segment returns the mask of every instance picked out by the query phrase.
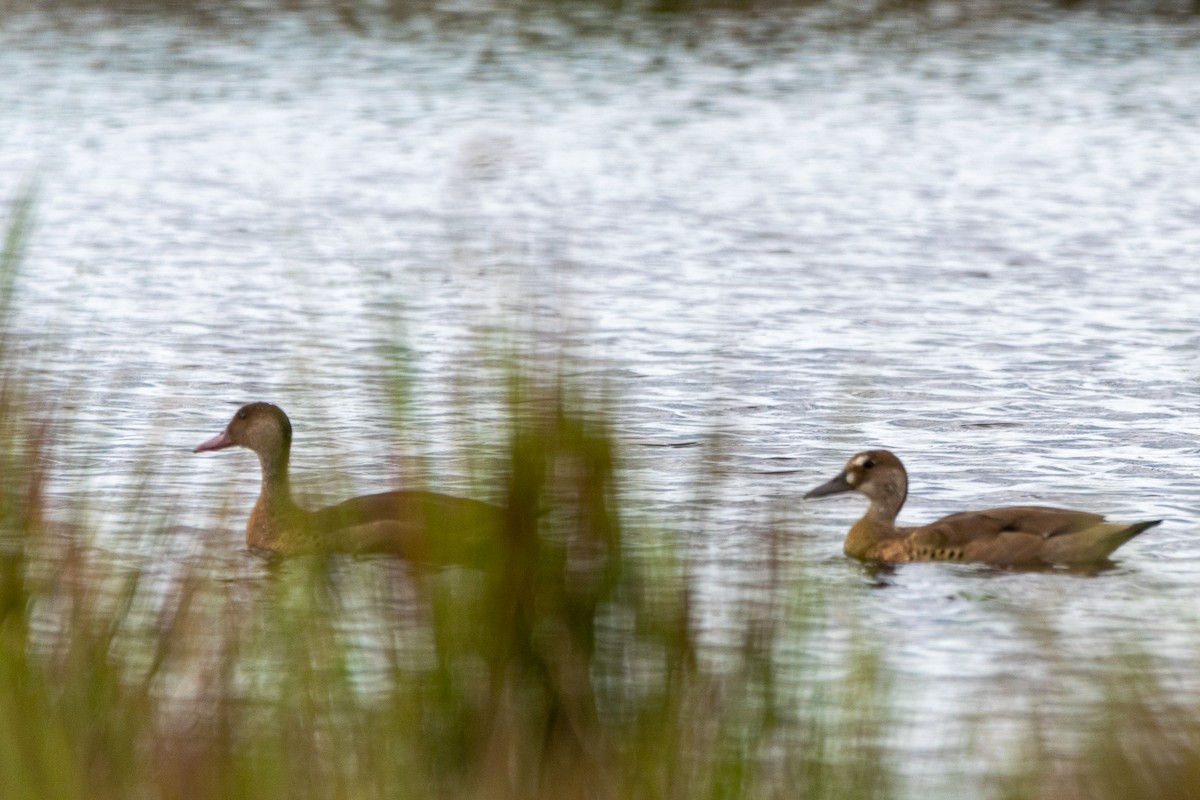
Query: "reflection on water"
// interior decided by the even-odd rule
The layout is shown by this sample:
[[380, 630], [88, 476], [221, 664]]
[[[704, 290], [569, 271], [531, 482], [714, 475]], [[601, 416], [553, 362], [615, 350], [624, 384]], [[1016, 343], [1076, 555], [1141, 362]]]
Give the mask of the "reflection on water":
[[[435, 489], [472, 494], [503, 450], [503, 356], [510, 344], [577, 356], [582, 382], [609, 388], [635, 506], [690, 533], [714, 606], [761, 583], [760, 528], [781, 513], [796, 533], [787, 550], [833, 585], [856, 587], [874, 636], [907, 679], [905, 712], [928, 735], [913, 769], [915, 792], [936, 773], [939, 723], [976, 714], [1020, 715], [1018, 697], [1067, 704], [1078, 681], [1051, 674], [1021, 626], [1044, 626], [1055, 648], [1085, 671], [1105, 671], [1097, 643], [1133, 634], [1170, 663], [1192, 658], [1200, 548], [1196, 543], [1197, 318], [1200, 193], [1200, 88], [1195, 25], [1077, 15], [1039, 22], [986, 22], [919, 35], [903, 24], [809, 36], [777, 20], [770, 37], [758, 21], [705, 25], [702, 36], [677, 21], [589, 37], [551, 19], [490, 21], [447, 33], [420, 17], [375, 32], [313, 31], [290, 16], [239, 35], [151, 20], [64, 30], [18, 15], [0, 33], [0, 98], [0, 196], [36, 174], [41, 198], [14, 326], [37, 350], [38, 382], [70, 411], [52, 486], [63, 499], [88, 490], [103, 535], [92, 545], [166, 574], [196, 551], [221, 560], [220, 573], [257, 576], [264, 568], [241, 551], [240, 522], [258, 487], [255, 462], [188, 458], [187, 450], [246, 400], [278, 401], [296, 421], [295, 482], [317, 502], [391, 487], [403, 476], [424, 475]], [[852, 453], [874, 444], [893, 448], [909, 465], [912, 493], [902, 518], [918, 523], [955, 510], [1030, 501], [1168, 521], [1118, 552], [1115, 568], [1090, 577], [940, 565], [869, 571], [840, 557], [841, 534], [859, 511], [856, 501], [803, 505], [798, 497]], [[170, 513], [180, 526], [164, 537], [133, 529], [126, 512], [134, 498], [142, 520]], [[408, 382], [402, 443], [391, 441], [393, 379]], [[692, 501], [717, 474], [705, 508]]]

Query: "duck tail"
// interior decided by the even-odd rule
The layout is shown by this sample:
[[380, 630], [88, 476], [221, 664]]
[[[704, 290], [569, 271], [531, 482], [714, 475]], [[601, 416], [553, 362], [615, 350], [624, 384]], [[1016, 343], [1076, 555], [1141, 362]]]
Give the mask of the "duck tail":
[[1163, 520], [1159, 519], [1133, 523], [1104, 536], [1097, 544], [1103, 548], [1103, 553], [1100, 557], [1104, 557], [1144, 531], [1160, 524]]
[[1045, 562], [1067, 565], [1087, 565], [1102, 562], [1114, 551], [1142, 532], [1161, 523], [1162, 519], [1125, 524], [1103, 522], [1071, 534], [1053, 537], [1048, 540], [1041, 556]]
[[1135, 523], [1126, 528], [1126, 534], [1125, 541], [1133, 537], [1150, 528], [1158, 525], [1164, 521], [1160, 519]]

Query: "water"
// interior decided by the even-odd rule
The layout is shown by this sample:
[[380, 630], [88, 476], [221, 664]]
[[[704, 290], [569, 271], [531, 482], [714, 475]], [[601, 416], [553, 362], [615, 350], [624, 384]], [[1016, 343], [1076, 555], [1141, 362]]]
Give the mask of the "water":
[[[248, 454], [194, 457], [187, 450], [221, 429], [237, 402], [268, 398], [288, 410], [295, 424], [294, 481], [317, 500], [388, 488], [421, 465], [439, 490], [474, 492], [471, 442], [500, 445], [496, 357], [510, 340], [550, 350], [562, 343], [615, 398], [635, 506], [692, 533], [715, 597], [760, 581], [763, 521], [781, 513], [796, 533], [788, 548], [832, 585], [855, 586], [871, 629], [910, 684], [905, 712], [928, 736], [915, 751], [914, 797], [937, 778], [939, 720], [980, 714], [1019, 720], [1022, 692], [1067, 704], [1078, 676], [1047, 672], [1075, 656], [1079, 674], [1103, 674], [1112, 643], [1131, 637], [1153, 651], [1191, 694], [1200, 573], [1197, 378], [1200, 224], [1200, 27], [1166, 20], [1077, 15], [1036, 21], [989, 21], [939, 28], [912, 21], [816, 32], [780, 19], [627, 22], [586, 35], [562, 20], [504, 15], [448, 23], [421, 16], [362, 34], [289, 16], [238, 32], [165, 20], [122, 21], [86, 15], [71, 26], [18, 15], [0, 31], [0, 188], [5, 199], [36, 176], [38, 222], [21, 281], [16, 331], [39, 348], [39, 379], [74, 420], [54, 474], [60, 499], [93, 490], [100, 550], [165, 572], [202, 549], [235, 575], [256, 576], [263, 567], [243, 552], [239, 519], [257, 491], [257, 466]], [[1096, 576], [1004, 572], [969, 566], [915, 565], [879, 575], [841, 557], [841, 535], [862, 508], [856, 499], [803, 504], [799, 497], [867, 446], [888, 446], [906, 459], [912, 490], [901, 519], [915, 524], [955, 510], [1032, 501], [1166, 522], [1119, 551], [1116, 568]], [[399, 370], [415, 387], [403, 442], [384, 436], [394, 342], [404, 343]], [[143, 518], [173, 511], [177, 529], [134, 535], [126, 512], [144, 477]], [[696, 510], [696, 485], [716, 470], [720, 503]], [[1047, 661], [1022, 629], [1044, 626], [1062, 660]]]

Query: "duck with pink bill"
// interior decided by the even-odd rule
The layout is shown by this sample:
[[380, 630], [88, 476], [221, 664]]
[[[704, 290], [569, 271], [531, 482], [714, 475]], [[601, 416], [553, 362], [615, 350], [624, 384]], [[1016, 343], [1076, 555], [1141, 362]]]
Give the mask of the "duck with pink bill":
[[251, 548], [286, 555], [320, 552], [385, 552], [419, 563], [469, 563], [495, 542], [503, 527], [504, 511], [500, 507], [481, 501], [425, 491], [393, 491], [356, 497], [316, 511], [304, 510], [292, 500], [288, 472], [292, 434], [291, 422], [281, 408], [266, 402], [254, 402], [239, 408], [223, 432], [193, 449], [198, 453], [240, 446], [255, 452], [261, 464], [262, 490], [246, 525], [246, 541]]

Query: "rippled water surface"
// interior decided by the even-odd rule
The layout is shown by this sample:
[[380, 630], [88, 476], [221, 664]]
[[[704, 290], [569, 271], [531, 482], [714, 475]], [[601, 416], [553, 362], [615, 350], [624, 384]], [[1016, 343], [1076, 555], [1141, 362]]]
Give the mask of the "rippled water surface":
[[[55, 474], [61, 495], [92, 489], [102, 547], [118, 558], [165, 565], [204, 547], [251, 576], [262, 567], [243, 550], [240, 520], [257, 490], [257, 465], [248, 453], [190, 456], [188, 449], [220, 430], [237, 402], [268, 398], [288, 410], [296, 427], [294, 481], [317, 500], [387, 488], [419, 464], [437, 489], [472, 492], [474, 455], [500, 452], [499, 359], [512, 343], [572, 353], [584, 382], [612, 396], [635, 508], [693, 536], [717, 601], [731, 588], [758, 582], [764, 520], [786, 518], [790, 550], [830, 582], [860, 587], [871, 629], [912, 684], [905, 711], [929, 733], [912, 750], [936, 765], [939, 718], [1021, 712], [1009, 691], [1031, 686], [1067, 701], [1073, 675], [1049, 674], [1022, 625], [1046, 626], [1082, 672], [1103, 671], [1112, 640], [1128, 635], [1192, 675], [1200, 575], [1197, 354], [1200, 344], [1200, 27], [1079, 15], [1035, 22], [986, 22], [939, 30], [911, 22], [815, 33], [778, 20], [689, 20], [582, 30], [558, 20], [502, 17], [449, 27], [423, 17], [358, 33], [288, 17], [238, 32], [169, 21], [84, 18], [65, 28], [34, 16], [9, 19], [0, 36], [0, 196], [37, 178], [37, 223], [23, 269], [15, 327], [37, 350], [38, 376], [72, 420]], [[800, 496], [865, 446], [889, 446], [906, 460], [913, 490], [902, 518], [914, 523], [957, 510], [1022, 502], [1066, 505], [1165, 524], [1120, 550], [1115, 568], [1092, 577], [920, 564], [876, 575], [841, 556], [841, 536], [863, 505], [854, 498], [802, 504]], [[397, 369], [412, 385], [403, 442], [393, 442], [387, 401]], [[168, 512], [179, 523], [167, 536], [133, 536], [127, 510], [134, 497], [147, 520]], [[717, 502], [699, 511], [692, 500], [712, 472]]]

